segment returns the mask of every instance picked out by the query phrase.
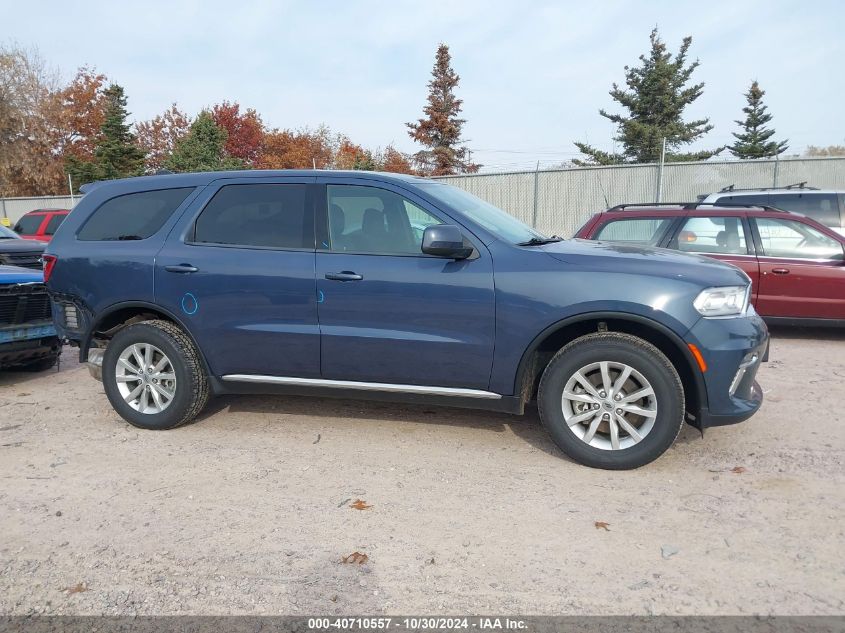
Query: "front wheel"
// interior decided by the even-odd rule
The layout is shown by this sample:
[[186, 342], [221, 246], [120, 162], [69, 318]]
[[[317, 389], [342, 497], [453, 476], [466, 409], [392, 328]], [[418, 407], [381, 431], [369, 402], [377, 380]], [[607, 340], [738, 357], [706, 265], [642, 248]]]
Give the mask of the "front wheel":
[[584, 336], [569, 343], [554, 356], [544, 372], [539, 386], [538, 404], [541, 420], [558, 446], [573, 459], [588, 466], [607, 469], [631, 469], [647, 464], [663, 454], [676, 439], [682, 426], [685, 407], [683, 386], [675, 368], [660, 350], [646, 341], [628, 334], [608, 332]]
[[161, 430], [174, 428], [193, 419], [206, 404], [209, 394], [208, 382], [198, 351], [189, 337], [175, 324], [161, 320], [152, 320], [131, 325], [119, 331], [110, 341], [103, 357], [103, 382], [108, 399], [117, 413], [132, 425], [146, 429]]

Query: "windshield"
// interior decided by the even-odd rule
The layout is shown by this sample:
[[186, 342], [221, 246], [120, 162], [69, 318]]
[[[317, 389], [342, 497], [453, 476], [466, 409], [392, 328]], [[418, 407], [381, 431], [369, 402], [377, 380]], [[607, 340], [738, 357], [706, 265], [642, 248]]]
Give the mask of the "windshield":
[[0, 224], [0, 239], [15, 239], [20, 237], [10, 229]]
[[540, 239], [548, 239], [543, 235], [499, 208], [459, 188], [441, 183], [427, 183], [421, 185], [427, 193], [434, 198], [447, 204], [470, 218], [502, 240], [516, 244], [528, 242], [533, 238]]

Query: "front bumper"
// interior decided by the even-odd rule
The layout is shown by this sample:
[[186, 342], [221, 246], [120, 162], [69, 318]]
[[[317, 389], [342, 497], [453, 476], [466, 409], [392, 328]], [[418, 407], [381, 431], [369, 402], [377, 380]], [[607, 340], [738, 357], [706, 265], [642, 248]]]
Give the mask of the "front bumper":
[[4, 343], [0, 343], [0, 368], [12, 367], [37, 361], [55, 354], [59, 353], [61, 346], [58, 338], [54, 335], [35, 338], [31, 338]]
[[725, 319], [702, 319], [691, 329], [686, 338], [698, 347], [707, 365], [707, 371], [702, 373], [706, 391], [706, 401], [701, 402], [695, 425], [702, 428], [738, 423], [750, 418], [762, 405], [763, 392], [756, 380], [756, 375], [761, 363], [768, 359], [768, 331], [763, 319], [750, 307], [749, 312], [745, 317]]

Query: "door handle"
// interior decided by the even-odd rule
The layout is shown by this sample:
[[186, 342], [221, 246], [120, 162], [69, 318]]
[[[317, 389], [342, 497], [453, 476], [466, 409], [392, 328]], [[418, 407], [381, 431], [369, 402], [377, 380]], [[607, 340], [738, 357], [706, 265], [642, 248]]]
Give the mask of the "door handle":
[[164, 266], [167, 272], [180, 273], [193, 273], [198, 271], [198, 268], [189, 264], [183, 263], [184, 264]]
[[789, 269], [783, 268], [773, 268], [772, 271], [773, 274], [781, 275], [785, 275], [790, 273]]
[[329, 280], [346, 281], [356, 281], [363, 280], [363, 276], [350, 271], [341, 271], [343, 272], [331, 273], [326, 273], [325, 278]]

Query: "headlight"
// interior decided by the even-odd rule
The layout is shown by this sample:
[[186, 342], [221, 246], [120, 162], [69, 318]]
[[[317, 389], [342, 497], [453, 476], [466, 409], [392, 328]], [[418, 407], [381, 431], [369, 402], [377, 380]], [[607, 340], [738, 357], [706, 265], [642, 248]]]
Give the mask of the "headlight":
[[699, 313], [706, 317], [715, 317], [738, 316], [744, 313], [748, 305], [750, 286], [727, 286], [709, 288], [702, 291], [695, 299], [694, 306]]

